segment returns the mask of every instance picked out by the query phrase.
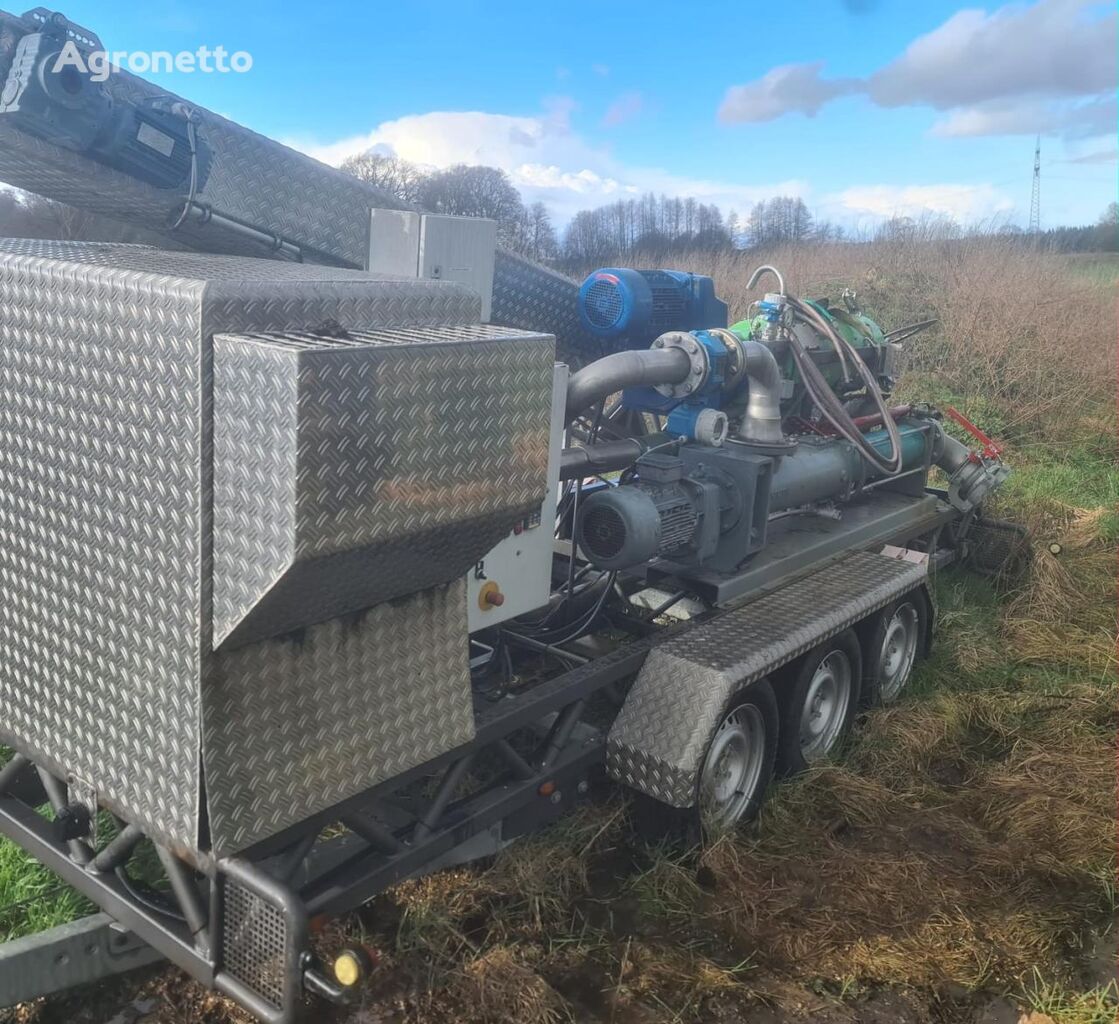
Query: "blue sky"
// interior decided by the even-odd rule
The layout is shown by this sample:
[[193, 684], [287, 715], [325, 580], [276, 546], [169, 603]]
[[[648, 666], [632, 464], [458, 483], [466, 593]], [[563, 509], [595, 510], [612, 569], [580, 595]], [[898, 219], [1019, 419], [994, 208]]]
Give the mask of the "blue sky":
[[330, 162], [372, 147], [432, 166], [478, 161], [503, 167], [528, 199], [545, 200], [561, 224], [576, 210], [653, 189], [702, 199], [744, 213], [759, 197], [800, 194], [818, 217], [865, 229], [891, 214], [1027, 221], [1035, 133], [1042, 133], [1042, 225], [1092, 222], [1116, 195], [1115, 8], [1092, 0], [1056, 0], [968, 5], [922, 0], [814, 0], [755, 2], [558, 4], [542, 2], [285, 3], [156, 0], [146, 3], [76, 0], [62, 10], [99, 35], [108, 51], [193, 50], [203, 45], [251, 52], [254, 66], [247, 74], [165, 74], [148, 76], [192, 100]]

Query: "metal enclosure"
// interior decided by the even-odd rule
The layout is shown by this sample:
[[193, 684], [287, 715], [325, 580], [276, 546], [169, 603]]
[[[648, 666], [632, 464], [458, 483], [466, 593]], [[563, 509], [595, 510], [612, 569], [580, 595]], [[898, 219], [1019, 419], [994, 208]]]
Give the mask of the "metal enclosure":
[[[472, 739], [474, 728], [467, 661], [464, 573], [545, 494], [554, 348], [552, 337], [478, 326], [478, 297], [451, 282], [383, 280], [355, 271], [113, 245], [0, 241], [0, 538], [0, 700], [5, 710], [1, 741], [97, 794], [103, 804], [176, 849], [228, 854], [355, 793]], [[493, 389], [507, 398], [497, 412]]]
[[371, 272], [460, 282], [477, 292], [481, 299], [481, 321], [488, 322], [491, 318], [497, 231], [496, 221], [480, 218], [441, 215], [375, 208], [371, 213], [369, 258], [366, 266]]

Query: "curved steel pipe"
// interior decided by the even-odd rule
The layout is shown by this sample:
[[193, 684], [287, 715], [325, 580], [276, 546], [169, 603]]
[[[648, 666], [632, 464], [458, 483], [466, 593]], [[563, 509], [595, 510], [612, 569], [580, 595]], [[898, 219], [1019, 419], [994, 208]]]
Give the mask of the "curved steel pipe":
[[786, 294], [785, 284], [782, 273], [771, 265], [761, 265], [754, 270], [747, 284], [748, 289], [753, 289], [760, 279], [765, 273], [769, 273], [775, 276], [777, 280], [779, 293], [783, 295]]
[[748, 382], [748, 395], [746, 412], [738, 432], [738, 437], [743, 440], [766, 444], [779, 444], [784, 441], [780, 403], [782, 380], [781, 372], [773, 353], [768, 346], [754, 341], [740, 342], [743, 355], [745, 372]]
[[675, 384], [684, 381], [691, 373], [692, 365], [687, 353], [682, 348], [666, 348], [618, 352], [595, 361], [571, 376], [567, 389], [566, 421], [570, 421], [603, 399], [625, 388], [644, 385]]

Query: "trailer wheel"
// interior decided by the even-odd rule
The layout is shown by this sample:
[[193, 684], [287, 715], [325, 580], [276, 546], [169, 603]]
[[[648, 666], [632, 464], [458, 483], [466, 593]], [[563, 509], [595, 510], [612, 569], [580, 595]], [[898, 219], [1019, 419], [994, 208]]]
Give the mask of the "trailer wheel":
[[848, 629], [815, 648], [793, 665], [794, 674], [781, 694], [781, 731], [777, 761], [779, 772], [784, 775], [794, 774], [832, 755], [849, 730], [858, 706], [862, 669], [860, 644], [853, 630]]
[[728, 701], [707, 742], [697, 781], [695, 807], [684, 809], [671, 807], [643, 793], [637, 793], [635, 803], [635, 828], [644, 839], [694, 845], [730, 831], [756, 817], [774, 773], [779, 731], [778, 707], [772, 686], [764, 679], [755, 682], [741, 690]]
[[865, 704], [888, 704], [897, 700], [909, 682], [914, 666], [926, 649], [928, 625], [928, 606], [920, 592], [914, 592], [890, 604], [877, 615], [872, 628], [866, 636], [863, 690]]

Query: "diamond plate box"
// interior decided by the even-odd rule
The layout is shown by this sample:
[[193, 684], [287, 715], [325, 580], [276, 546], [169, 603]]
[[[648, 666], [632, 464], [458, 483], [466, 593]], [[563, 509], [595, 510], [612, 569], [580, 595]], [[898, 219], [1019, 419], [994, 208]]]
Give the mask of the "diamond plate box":
[[356, 271], [115, 245], [0, 241], [0, 741], [95, 788], [103, 804], [164, 842], [225, 856], [469, 739], [473, 736], [462, 572], [485, 546], [544, 496], [554, 342], [550, 336], [477, 326], [478, 296], [447, 282], [377, 279]]

